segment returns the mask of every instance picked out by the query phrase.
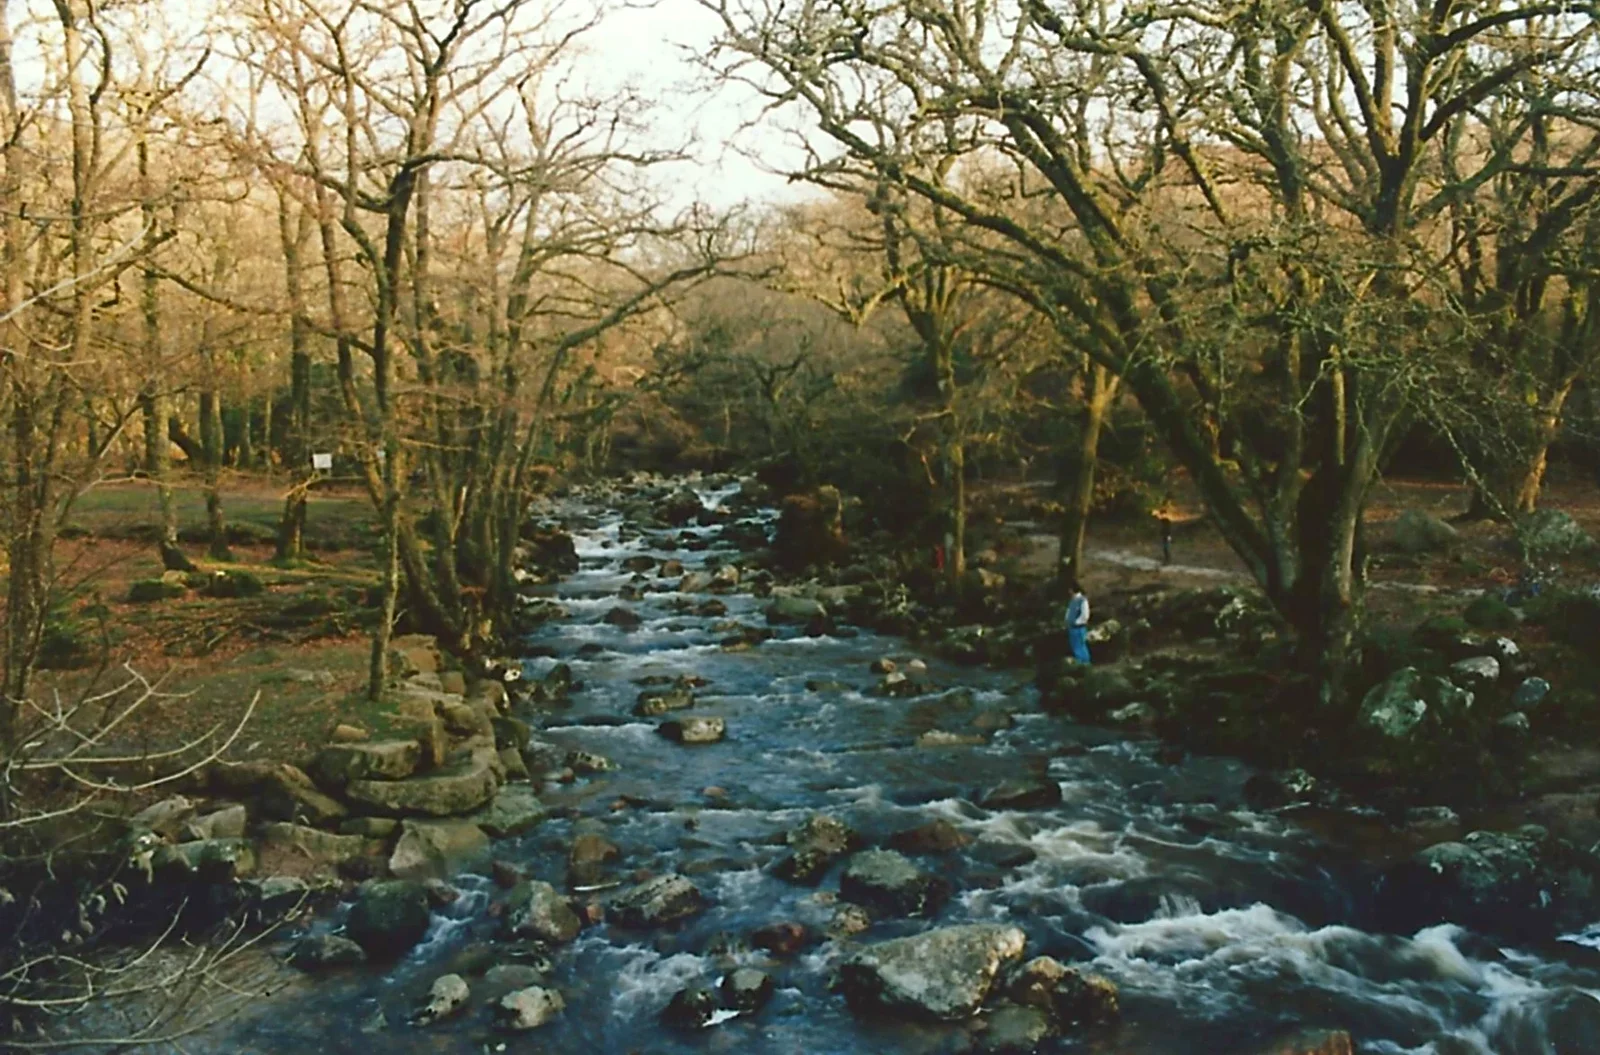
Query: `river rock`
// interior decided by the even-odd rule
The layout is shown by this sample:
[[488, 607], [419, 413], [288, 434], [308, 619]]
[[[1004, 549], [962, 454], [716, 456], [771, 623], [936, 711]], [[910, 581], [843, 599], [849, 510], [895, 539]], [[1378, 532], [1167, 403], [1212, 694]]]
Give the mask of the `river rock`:
[[694, 571], [682, 576], [676, 588], [678, 593], [697, 593], [709, 590], [712, 583], [712, 576], [709, 572], [701, 571]]
[[1519, 684], [1512, 697], [1512, 706], [1518, 710], [1525, 711], [1535, 709], [1544, 701], [1551, 691], [1550, 683], [1541, 677], [1529, 677]]
[[537, 881], [526, 881], [517, 885], [507, 898], [503, 920], [507, 933], [515, 937], [529, 937], [556, 944], [564, 944], [575, 939], [581, 929], [582, 924], [565, 899], [548, 883]]
[[220, 838], [159, 846], [151, 858], [152, 868], [173, 877], [196, 879], [219, 884], [255, 875], [258, 864], [255, 846], [248, 838]]
[[616, 771], [620, 768], [618, 764], [605, 756], [586, 751], [577, 750], [567, 753], [566, 763], [576, 774], [592, 775]]
[[712, 574], [712, 580], [709, 588], [714, 592], [724, 593], [732, 591], [738, 587], [740, 580], [740, 570], [737, 566], [729, 564], [718, 567]]
[[624, 629], [634, 629], [643, 624], [643, 617], [632, 609], [620, 607], [614, 607], [604, 615], [603, 622]]
[[840, 966], [840, 982], [850, 1006], [860, 1011], [884, 1012], [949, 1021], [972, 1017], [985, 1001], [1002, 966], [1021, 957], [1027, 940], [1020, 928], [991, 924], [975, 924], [940, 929], [875, 944], [847, 958]]
[[621, 568], [626, 571], [636, 573], [648, 572], [658, 564], [656, 558], [643, 554], [627, 557], [621, 563]]
[[950, 896], [951, 888], [947, 881], [920, 871], [908, 858], [893, 850], [868, 850], [853, 856], [840, 879], [840, 897], [889, 915], [904, 916], [932, 916]]
[[349, 812], [343, 804], [318, 790], [309, 776], [297, 767], [284, 763], [247, 763], [236, 766], [217, 766], [211, 772], [212, 781], [224, 791], [255, 795], [259, 800], [261, 814], [267, 819], [314, 825], [328, 824], [343, 818]]
[[456, 974], [446, 974], [436, 979], [432, 984], [427, 998], [411, 1019], [415, 1025], [424, 1025], [448, 1019], [464, 1011], [470, 998], [470, 990], [465, 980]]
[[249, 819], [247, 807], [240, 805], [231, 805], [191, 819], [183, 827], [181, 838], [186, 841], [226, 838], [243, 838]]
[[776, 956], [785, 957], [795, 955], [809, 943], [810, 933], [805, 925], [797, 922], [780, 922], [759, 928], [750, 935], [750, 943], [757, 948], [763, 949]]
[[636, 716], [647, 717], [658, 716], [672, 711], [689, 709], [695, 704], [695, 696], [690, 686], [683, 684], [674, 684], [669, 687], [643, 690], [638, 696], [633, 712]]
[[888, 841], [889, 848], [910, 854], [935, 854], [948, 853], [964, 848], [972, 842], [972, 837], [961, 831], [948, 821], [941, 818], [937, 818], [922, 825], [896, 833]]
[[1500, 678], [1501, 670], [1499, 661], [1494, 656], [1475, 656], [1463, 659], [1453, 664], [1450, 669], [1453, 677], [1459, 684], [1476, 688], [1492, 686]]
[[[522, 989], [544, 985], [554, 966], [545, 960], [539, 963], [494, 964], [485, 971], [483, 981], [487, 1001], [492, 1004], [509, 993]], [[495, 946], [484, 950], [490, 956], [495, 954]]]
[[350, 800], [375, 812], [392, 815], [422, 815], [440, 817], [470, 813], [487, 804], [500, 788], [496, 772], [498, 758], [491, 749], [474, 752], [467, 761], [427, 776], [395, 781], [364, 780], [351, 782], [345, 790]]
[[622, 852], [616, 845], [598, 833], [592, 832], [581, 832], [574, 839], [568, 856], [568, 882], [571, 887], [578, 889], [600, 885], [604, 880], [608, 866], [620, 860]]
[[764, 613], [769, 624], [793, 624], [804, 625], [816, 620], [826, 620], [828, 613], [826, 608], [821, 602], [809, 598], [791, 595], [776, 595]]
[[1007, 983], [1007, 995], [1018, 1004], [1035, 1007], [1045, 1011], [1059, 1028], [1106, 1024], [1120, 1016], [1119, 993], [1114, 983], [1098, 975], [1086, 973], [1064, 965], [1052, 957], [1042, 956], [1026, 962]]
[[1470, 710], [1474, 701], [1473, 694], [1441, 678], [1423, 674], [1412, 666], [1399, 670], [1369, 691], [1362, 701], [1358, 715], [1358, 724], [1390, 740], [1409, 738], [1432, 713], [1438, 721], [1449, 722]]
[[971, 1043], [965, 1050], [973, 1055], [1035, 1055], [1055, 1030], [1046, 1013], [1037, 1008], [1012, 1005], [1004, 1005], [985, 1014]]
[[782, 501], [773, 544], [774, 554], [779, 564], [788, 569], [801, 569], [807, 566], [842, 562], [848, 553], [843, 527], [843, 495], [834, 486], [822, 486], [811, 492], [786, 496]]
[[673, 559], [663, 562], [658, 572], [662, 578], [680, 578], [684, 575], [685, 571], [682, 561]]
[[422, 883], [411, 880], [381, 880], [368, 882], [361, 887], [347, 917], [345, 928], [347, 935], [363, 947], [369, 956], [380, 958], [395, 958], [419, 942], [428, 929], [430, 917], [426, 889]]
[[734, 969], [723, 978], [720, 988], [723, 1003], [728, 1009], [744, 1012], [755, 1012], [769, 1002], [775, 991], [775, 983], [771, 976], [762, 971], [746, 967]]
[[684, 715], [680, 717], [664, 722], [658, 727], [657, 732], [672, 742], [688, 745], [707, 744], [719, 742], [725, 737], [726, 729], [725, 721], [722, 717], [699, 715]]
[[337, 789], [344, 787], [354, 780], [400, 780], [410, 776], [416, 771], [421, 760], [421, 747], [415, 739], [370, 742], [330, 744], [321, 749], [311, 767], [311, 774], [324, 786]]
[[683, 488], [672, 493], [655, 506], [654, 515], [661, 521], [674, 527], [682, 527], [696, 520], [706, 511], [697, 493], [687, 488]]
[[1433, 845], [1384, 873], [1378, 885], [1378, 907], [1388, 925], [1411, 931], [1434, 923], [1449, 922], [1476, 927], [1490, 933], [1528, 939], [1587, 924], [1592, 918], [1591, 892], [1600, 887], [1600, 860], [1592, 853], [1549, 835], [1544, 829], [1530, 824], [1514, 832], [1474, 831], [1457, 841]]
[[503, 1030], [521, 1032], [538, 1028], [546, 1024], [565, 1009], [564, 999], [557, 990], [534, 986], [515, 991], [504, 996], [493, 1006], [496, 1026]]
[[1046, 776], [1032, 776], [1008, 780], [993, 788], [981, 796], [978, 804], [989, 810], [1022, 810], [1046, 808], [1061, 804], [1062, 792], [1058, 782]]
[[661, 1018], [664, 1024], [676, 1029], [697, 1030], [710, 1026], [721, 1009], [717, 994], [702, 986], [695, 986], [681, 990], [674, 994], [662, 1013]]
[[196, 813], [196, 804], [186, 796], [178, 795], [157, 802], [143, 809], [130, 818], [129, 825], [134, 829], [154, 832], [168, 839], [175, 838]]
[[825, 929], [827, 936], [835, 941], [853, 937], [870, 929], [873, 923], [871, 915], [861, 906], [853, 904], [845, 904], [839, 906], [832, 915]]
[[512, 784], [501, 788], [489, 805], [467, 817], [492, 838], [503, 838], [522, 833], [536, 826], [545, 819], [547, 812], [534, 789], [526, 785]]
[[313, 972], [363, 964], [368, 957], [362, 947], [351, 939], [335, 934], [314, 934], [304, 936], [295, 942], [290, 951], [288, 960], [291, 965], [305, 971]]
[[1390, 531], [1390, 543], [1399, 552], [1416, 555], [1441, 551], [1452, 547], [1459, 539], [1459, 534], [1453, 526], [1438, 517], [1416, 510], [1405, 510], [1397, 518]]
[[791, 849], [790, 854], [779, 862], [775, 870], [780, 877], [796, 883], [815, 885], [834, 862], [855, 847], [859, 841], [856, 833], [840, 820], [818, 813], [787, 832], [786, 841]]
[[313, 868], [331, 869], [381, 850], [381, 844], [358, 835], [340, 835], [301, 825], [277, 822], [265, 826], [262, 830], [262, 844], [282, 852], [302, 856], [310, 862]]
[[620, 894], [611, 905], [611, 916], [622, 926], [637, 929], [661, 927], [689, 918], [703, 911], [706, 906], [705, 898], [697, 887], [682, 875], [666, 874], [637, 885]]
[[392, 874], [400, 879], [445, 879], [459, 872], [486, 867], [490, 857], [490, 842], [484, 831], [473, 822], [453, 820], [421, 821], [408, 819], [402, 823], [400, 837], [390, 858], [389, 867]]

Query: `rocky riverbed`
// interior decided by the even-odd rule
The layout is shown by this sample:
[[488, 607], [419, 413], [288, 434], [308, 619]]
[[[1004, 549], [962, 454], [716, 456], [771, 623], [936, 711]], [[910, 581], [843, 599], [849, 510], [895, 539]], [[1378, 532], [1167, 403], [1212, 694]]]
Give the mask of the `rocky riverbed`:
[[[317, 969], [315, 984], [259, 1004], [221, 1030], [184, 1041], [189, 1052], [436, 1051], [888, 1053], [1072, 1051], [1157, 1055], [1401, 1055], [1548, 1055], [1600, 1051], [1600, 943], [1583, 924], [1600, 919], [1587, 858], [1555, 851], [1538, 833], [1450, 841], [1382, 874], [1311, 825], [1262, 798], [1258, 774], [1229, 759], [1173, 753], [1152, 737], [1079, 725], [1042, 711], [1028, 672], [954, 667], [848, 622], [849, 590], [788, 588], [740, 567], [742, 551], [772, 528], [772, 511], [740, 506], [733, 484], [651, 497], [602, 488], [545, 509], [575, 540], [565, 557], [557, 533], [539, 537], [569, 572], [557, 581], [527, 583], [524, 673], [509, 715], [529, 728], [520, 756], [540, 794], [535, 825], [466, 851], [448, 890], [421, 880], [449, 850], [415, 837], [413, 878], [376, 880], [289, 945]], [[381, 780], [388, 753], [351, 749], [329, 759], [365, 772], [339, 774], [367, 798], [394, 793]], [[1482, 929], [1554, 901], [1563, 906], [1521, 937]], [[516, 758], [503, 759], [505, 788], [519, 788]], [[502, 719], [496, 740], [521, 735]]]

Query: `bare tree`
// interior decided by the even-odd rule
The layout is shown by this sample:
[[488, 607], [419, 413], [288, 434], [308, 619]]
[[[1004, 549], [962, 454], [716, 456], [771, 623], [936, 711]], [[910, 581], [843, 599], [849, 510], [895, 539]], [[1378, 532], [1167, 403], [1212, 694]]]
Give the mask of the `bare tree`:
[[[1594, 54], [1595, 20], [1573, 5], [1455, 4], [1408, 12], [1318, 4], [1132, 6], [1104, 3], [1007, 7], [836, 2], [790, 5], [711, 1], [725, 28], [717, 67], [765, 92], [776, 107], [797, 108], [814, 129], [812, 166], [890, 181], [1004, 242], [998, 250], [975, 238], [964, 264], [1023, 294], [1135, 398], [1199, 489], [1214, 523], [1291, 625], [1324, 701], [1341, 701], [1363, 593], [1362, 509], [1398, 428], [1451, 357], [1465, 354], [1439, 261], [1444, 213], [1515, 162], [1532, 132], [1522, 127], [1454, 175], [1437, 172], [1428, 151], [1531, 65]], [[947, 179], [941, 166], [951, 127], [988, 180]], [[1500, 45], [1526, 32], [1537, 44], [1519, 51]]]

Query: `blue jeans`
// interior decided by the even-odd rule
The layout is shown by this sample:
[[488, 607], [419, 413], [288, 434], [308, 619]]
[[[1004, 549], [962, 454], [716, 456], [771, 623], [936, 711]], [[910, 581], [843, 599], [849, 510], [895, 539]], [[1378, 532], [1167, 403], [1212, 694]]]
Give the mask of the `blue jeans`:
[[1068, 628], [1068, 635], [1071, 652], [1074, 660], [1081, 665], [1090, 665], [1091, 659], [1087, 644], [1087, 626], [1073, 626]]

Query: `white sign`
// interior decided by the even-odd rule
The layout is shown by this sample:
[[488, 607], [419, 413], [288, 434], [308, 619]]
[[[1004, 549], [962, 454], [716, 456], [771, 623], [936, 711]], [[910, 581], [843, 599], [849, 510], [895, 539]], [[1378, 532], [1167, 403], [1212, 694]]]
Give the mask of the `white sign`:
[[312, 453], [312, 465], [315, 470], [324, 471], [330, 471], [333, 467], [333, 455], [330, 453]]

